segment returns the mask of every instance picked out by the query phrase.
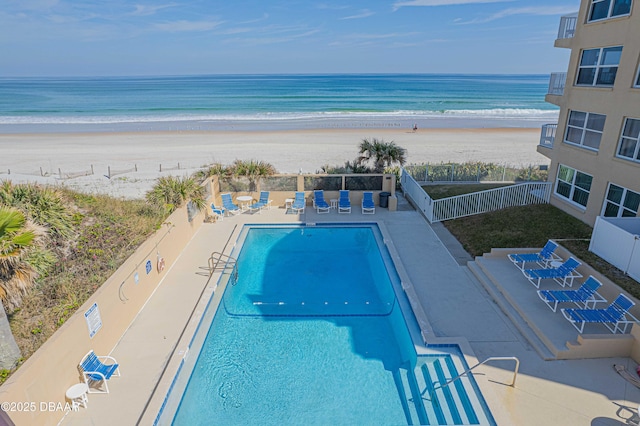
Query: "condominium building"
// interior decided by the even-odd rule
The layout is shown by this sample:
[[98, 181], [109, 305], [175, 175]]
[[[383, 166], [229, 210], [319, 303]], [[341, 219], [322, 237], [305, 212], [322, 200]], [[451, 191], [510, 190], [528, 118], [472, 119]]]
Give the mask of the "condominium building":
[[571, 49], [567, 73], [552, 73], [546, 101], [560, 107], [558, 123], [543, 126], [540, 144], [536, 150], [550, 159], [549, 180], [554, 183], [550, 203], [593, 226], [598, 216], [615, 217], [638, 217], [640, 202], [640, 9], [639, 0], [582, 0], [578, 13], [562, 17], [555, 47]]

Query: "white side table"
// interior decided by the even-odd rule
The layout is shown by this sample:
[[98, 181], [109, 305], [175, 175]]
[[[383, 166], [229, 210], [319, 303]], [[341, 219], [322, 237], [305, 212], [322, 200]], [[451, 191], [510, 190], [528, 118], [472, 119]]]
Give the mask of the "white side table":
[[285, 198], [285, 212], [289, 210], [291, 208], [294, 201], [295, 200], [291, 198], [287, 198], [286, 200]]
[[86, 383], [79, 383], [71, 386], [66, 392], [66, 398], [70, 400], [72, 404], [72, 409], [77, 412], [81, 403], [84, 408], [88, 408], [88, 399], [87, 395], [88, 391], [88, 387]]
[[330, 205], [332, 209], [336, 209], [338, 205], [338, 199], [331, 199], [330, 201]]

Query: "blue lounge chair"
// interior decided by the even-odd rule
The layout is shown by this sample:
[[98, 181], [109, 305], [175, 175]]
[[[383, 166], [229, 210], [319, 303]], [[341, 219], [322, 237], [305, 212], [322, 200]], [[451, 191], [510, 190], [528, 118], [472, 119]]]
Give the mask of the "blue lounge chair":
[[216, 207], [214, 203], [211, 203], [211, 207], [212, 211], [216, 218], [220, 219], [222, 222], [224, 215], [225, 209], [221, 207]]
[[294, 213], [297, 213], [304, 214], [305, 207], [306, 203], [305, 196], [304, 192], [295, 192], [295, 198], [293, 203], [292, 204], [291, 208]]
[[575, 278], [583, 277], [575, 270], [581, 263], [572, 257], [556, 268], [528, 269], [522, 271], [526, 278], [537, 288], [539, 288], [541, 280], [546, 279], [553, 279], [563, 287], [567, 286], [571, 287]]
[[268, 191], [261, 191], [259, 200], [255, 203], [249, 206], [250, 211], [257, 211], [260, 213], [262, 209], [266, 208], [270, 208], [270, 207], [272, 200], [269, 199], [270, 192]]
[[325, 213], [329, 213], [330, 211], [330, 207], [328, 203], [326, 201], [324, 197], [324, 191], [322, 190], [315, 190], [314, 193], [314, 207], [315, 207], [318, 214]]
[[373, 192], [363, 192], [362, 207], [362, 214], [375, 214], [375, 204], [373, 198]]
[[[109, 393], [107, 382], [111, 377], [116, 377], [120, 376], [119, 365], [113, 357], [107, 356], [97, 356], [92, 349], [83, 357], [78, 367], [88, 387], [88, 393]], [[91, 385], [100, 382], [104, 384], [104, 390], [100, 390], [100, 388]], [[109, 361], [108, 365], [103, 361]]]
[[224, 193], [226, 194], [221, 194], [221, 198], [223, 206], [223, 207], [227, 213], [236, 214], [237, 214], [241, 213], [241, 209], [235, 204], [233, 203], [231, 194], [229, 193]]
[[554, 252], [558, 246], [555, 242], [549, 240], [541, 250], [539, 253], [511, 254], [507, 256], [519, 269], [524, 270], [525, 268], [525, 264], [529, 262], [534, 262], [545, 268], [549, 267], [552, 261], [562, 261], [562, 259], [556, 254]]
[[575, 290], [537, 290], [538, 296], [550, 307], [553, 312], [556, 312], [559, 303], [573, 302], [581, 308], [594, 308], [597, 302], [606, 302], [606, 299], [601, 296], [597, 291], [602, 285], [599, 281], [590, 275], [581, 286], [581, 287]]
[[624, 295], [620, 294], [609, 307], [602, 309], [579, 309], [563, 308], [562, 312], [565, 318], [577, 329], [579, 333], [583, 332], [585, 324], [590, 323], [602, 323], [614, 334], [618, 332], [626, 333], [628, 327], [639, 320], [627, 311], [636, 304]]
[[338, 213], [351, 213], [351, 205], [349, 195], [349, 190], [340, 190], [339, 193], [338, 209]]

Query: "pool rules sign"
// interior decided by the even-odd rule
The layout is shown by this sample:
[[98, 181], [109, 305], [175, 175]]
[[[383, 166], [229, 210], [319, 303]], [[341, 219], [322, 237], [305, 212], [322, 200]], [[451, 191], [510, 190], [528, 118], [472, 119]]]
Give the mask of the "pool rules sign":
[[99, 330], [102, 326], [102, 323], [99, 310], [97, 303], [94, 303], [84, 314], [87, 324], [90, 338], [93, 338], [94, 336]]

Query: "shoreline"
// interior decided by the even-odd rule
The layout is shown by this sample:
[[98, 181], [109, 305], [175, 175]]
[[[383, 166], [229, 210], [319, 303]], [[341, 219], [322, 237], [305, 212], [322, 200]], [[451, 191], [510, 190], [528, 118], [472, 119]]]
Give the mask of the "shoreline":
[[[10, 180], [15, 183], [34, 182], [65, 186], [85, 192], [103, 193], [123, 198], [140, 198], [152, 187], [158, 177], [169, 175], [189, 175], [203, 166], [216, 162], [229, 164], [238, 159], [246, 160], [253, 159], [269, 162], [281, 173], [314, 173], [325, 165], [341, 165], [356, 158], [359, 143], [365, 138], [376, 138], [394, 142], [407, 150], [407, 164], [478, 161], [517, 166], [549, 164], [549, 159], [536, 152], [541, 128], [420, 128], [415, 133], [409, 128], [352, 128], [346, 129], [247, 130], [243, 131], [159, 131], [135, 132], [0, 134], [0, 149], [3, 153], [0, 163], [0, 180]], [[93, 168], [93, 174], [71, 178], [66, 177], [90, 172]], [[127, 172], [108, 178], [109, 169], [114, 176], [116, 171]]]

